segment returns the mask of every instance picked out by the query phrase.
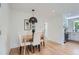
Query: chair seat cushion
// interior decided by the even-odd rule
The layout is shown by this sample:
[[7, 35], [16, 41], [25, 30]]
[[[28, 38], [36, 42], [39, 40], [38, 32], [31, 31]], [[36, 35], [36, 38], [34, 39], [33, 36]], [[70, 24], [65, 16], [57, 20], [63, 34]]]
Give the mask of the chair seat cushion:
[[21, 43], [21, 46], [30, 45], [32, 43], [29, 42], [25, 42], [27, 43]]
[[40, 42], [43, 42], [45, 40], [40, 40]]
[[35, 43], [33, 42], [32, 44], [33, 46], [38, 45], [40, 45], [40, 43]]

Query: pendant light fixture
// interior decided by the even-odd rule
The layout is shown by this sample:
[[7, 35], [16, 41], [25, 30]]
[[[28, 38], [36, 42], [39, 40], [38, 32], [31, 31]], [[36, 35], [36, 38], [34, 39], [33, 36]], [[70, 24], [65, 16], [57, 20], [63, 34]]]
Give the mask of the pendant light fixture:
[[34, 11], [36, 10], [32, 9], [33, 15], [33, 16], [29, 18], [29, 22], [33, 24], [37, 23], [37, 19], [38, 18], [34, 17]]
[[33, 15], [33, 16], [29, 18], [29, 23], [31, 24], [32, 30], [32, 41], [34, 39], [35, 27], [35, 23], [37, 23], [37, 19], [38, 18], [34, 17], [34, 11], [36, 10], [32, 9]]

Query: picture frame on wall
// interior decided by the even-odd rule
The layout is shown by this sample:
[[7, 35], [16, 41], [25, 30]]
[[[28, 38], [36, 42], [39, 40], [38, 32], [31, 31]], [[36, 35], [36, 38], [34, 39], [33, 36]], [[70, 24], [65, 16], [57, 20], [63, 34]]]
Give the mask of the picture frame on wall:
[[30, 30], [31, 29], [30, 24], [28, 19], [24, 19], [24, 30]]

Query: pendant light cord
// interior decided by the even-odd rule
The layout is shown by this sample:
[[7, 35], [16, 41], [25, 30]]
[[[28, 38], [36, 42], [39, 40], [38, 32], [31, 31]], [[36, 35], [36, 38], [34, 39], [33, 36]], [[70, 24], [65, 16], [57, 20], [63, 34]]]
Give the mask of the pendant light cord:
[[34, 11], [36, 10], [32, 9], [32, 14], [34, 18]]

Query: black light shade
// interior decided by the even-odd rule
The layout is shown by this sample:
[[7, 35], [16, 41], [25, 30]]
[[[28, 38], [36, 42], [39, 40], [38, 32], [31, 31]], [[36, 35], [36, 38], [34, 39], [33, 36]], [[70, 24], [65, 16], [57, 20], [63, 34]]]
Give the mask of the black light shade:
[[33, 24], [36, 23], [37, 23], [37, 18], [35, 17], [30, 17], [29, 22]]

